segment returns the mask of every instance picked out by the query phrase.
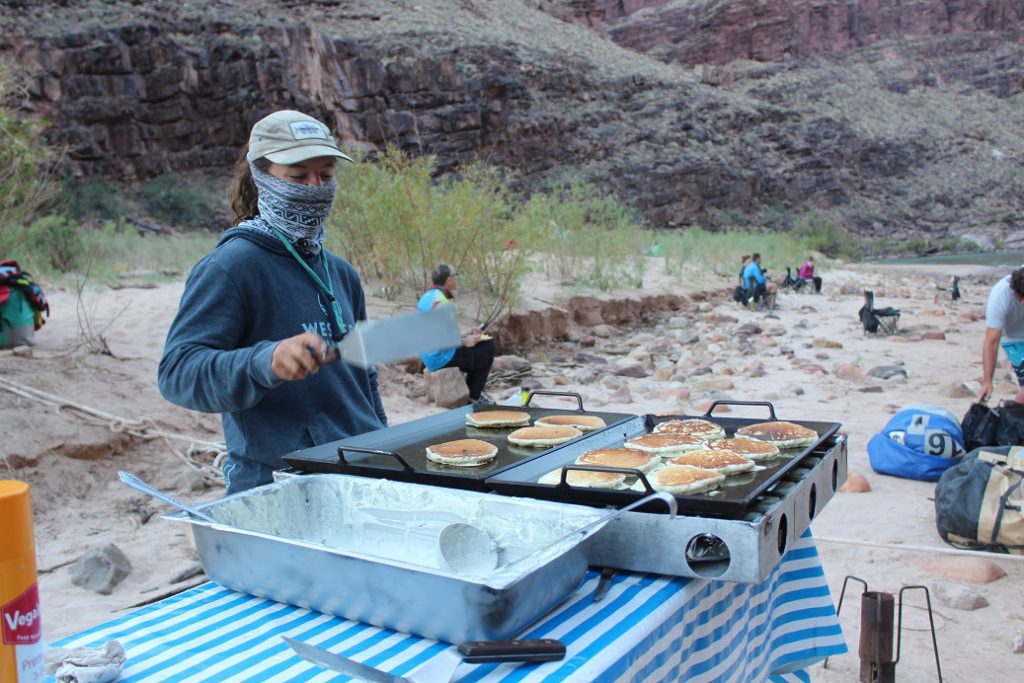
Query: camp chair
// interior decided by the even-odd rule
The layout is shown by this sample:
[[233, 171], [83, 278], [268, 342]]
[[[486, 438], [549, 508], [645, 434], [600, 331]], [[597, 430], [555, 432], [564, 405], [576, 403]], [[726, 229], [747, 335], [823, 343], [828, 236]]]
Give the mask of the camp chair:
[[[948, 292], [950, 295], [950, 303], [955, 306], [961, 298], [961, 293], [959, 287], [960, 276], [954, 276], [950, 287], [942, 287], [936, 284], [936, 289], [940, 292]], [[935, 302], [938, 303], [939, 294], [936, 298]]]
[[900, 310], [891, 307], [879, 308], [874, 308], [874, 291], [865, 290], [865, 304], [859, 311], [858, 316], [864, 328], [865, 333], [890, 335], [898, 333]]

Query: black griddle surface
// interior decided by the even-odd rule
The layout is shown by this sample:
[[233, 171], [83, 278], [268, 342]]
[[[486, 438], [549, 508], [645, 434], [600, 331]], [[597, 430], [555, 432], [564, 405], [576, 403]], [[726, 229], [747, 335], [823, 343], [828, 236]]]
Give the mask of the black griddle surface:
[[[492, 476], [486, 481], [488, 488], [498, 493], [581, 504], [623, 507], [650, 493], [630, 490], [615, 490], [540, 484], [537, 480], [543, 475], [567, 465], [573, 465], [576, 459], [586, 451], [596, 447], [607, 448], [621, 447], [626, 440], [643, 433], [650, 433], [657, 424], [672, 420], [699, 419], [709, 420], [722, 426], [730, 438], [740, 427], [776, 419], [772, 408], [771, 419], [724, 418], [707, 414], [701, 415], [643, 416], [643, 429], [608, 444], [597, 446], [580, 441], [570, 442], [541, 456]], [[680, 513], [718, 517], [740, 518], [746, 515], [754, 503], [809, 454], [823, 447], [840, 427], [840, 423], [786, 420], [817, 431], [818, 439], [811, 446], [782, 450], [777, 459], [756, 462], [757, 471], [728, 477], [718, 489], [705, 493], [676, 496]], [[665, 513], [660, 507], [652, 507], [650, 511]], [[631, 477], [626, 483], [637, 480]]]
[[[508, 442], [507, 435], [519, 427], [483, 429], [467, 425], [464, 417], [475, 410], [468, 406], [454, 410], [288, 454], [283, 459], [291, 466], [306, 472], [335, 473], [385, 478], [410, 482], [480, 490], [488, 490], [483, 480], [517, 465], [541, 456], [555, 447], [539, 448], [517, 446]], [[426, 459], [426, 446], [467, 438], [479, 439], [495, 445], [499, 449], [496, 457], [487, 464], [471, 467], [454, 467], [435, 463]], [[628, 414], [544, 408], [495, 405], [481, 408], [477, 412], [492, 410], [520, 410], [530, 415], [530, 424], [544, 416], [575, 414], [602, 417], [607, 425], [604, 429], [587, 432], [562, 446], [578, 441], [636, 417]]]

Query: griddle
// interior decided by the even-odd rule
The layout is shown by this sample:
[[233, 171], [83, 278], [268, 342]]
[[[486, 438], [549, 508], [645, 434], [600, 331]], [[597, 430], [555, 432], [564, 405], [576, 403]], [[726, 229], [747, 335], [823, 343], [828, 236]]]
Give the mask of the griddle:
[[[582, 504], [621, 507], [636, 501], [654, 490], [638, 470], [608, 467], [576, 465], [575, 460], [586, 451], [598, 448], [621, 448], [627, 439], [652, 431], [657, 424], [671, 420], [700, 418], [722, 425], [729, 438], [741, 427], [765, 421], [760, 419], [713, 417], [714, 410], [720, 406], [759, 406], [767, 408], [770, 422], [777, 420], [773, 404], [766, 402], [732, 401], [715, 401], [704, 415], [638, 416], [637, 421], [628, 421], [615, 430], [607, 429], [591, 438], [578, 439], [553, 448], [539, 456], [488, 477], [485, 483], [490, 490], [503, 494]], [[756, 472], [727, 477], [723, 485], [711, 492], [687, 495], [676, 495], [680, 514], [740, 519], [789, 472], [800, 465], [814, 451], [819, 450], [840, 427], [840, 423], [790, 420], [818, 432], [818, 440], [806, 447], [783, 450], [777, 459], [756, 463], [761, 468]], [[570, 486], [566, 481], [566, 473], [571, 469], [620, 472], [636, 477], [647, 487], [648, 491], [612, 490]], [[556, 485], [539, 484], [538, 479], [545, 474], [562, 467], [562, 481]], [[649, 512], [665, 512], [656, 506], [650, 506]]]
[[[574, 414], [600, 417], [606, 422], [606, 428], [585, 433], [566, 444], [590, 439], [605, 431], [611, 435], [598, 438], [615, 440], [616, 436], [638, 428], [643, 423], [638, 416], [619, 413], [585, 411], [581, 395], [575, 393], [548, 391], [535, 391], [530, 393], [523, 406], [491, 406], [476, 408], [469, 406], [287, 454], [283, 459], [291, 466], [302, 471], [316, 473], [339, 473], [482, 491], [490, 491], [485, 480], [508, 469], [542, 456], [553, 448], [522, 447], [508, 442], [507, 435], [519, 427], [481, 429], [466, 425], [466, 415], [471, 412], [483, 412], [489, 410], [521, 410], [529, 414], [531, 426], [535, 420], [549, 415]], [[498, 454], [489, 464], [472, 467], [455, 467], [435, 463], [427, 459], [425, 451], [427, 446], [465, 438], [481, 439], [498, 447]], [[554, 409], [533, 407], [530, 402], [539, 394], [576, 399], [577, 409]]]

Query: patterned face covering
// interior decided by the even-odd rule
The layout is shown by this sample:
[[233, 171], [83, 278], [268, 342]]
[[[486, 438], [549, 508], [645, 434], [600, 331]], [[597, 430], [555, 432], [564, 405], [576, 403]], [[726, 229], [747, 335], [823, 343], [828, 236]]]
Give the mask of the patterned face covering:
[[284, 234], [297, 250], [308, 255], [318, 255], [322, 247], [324, 238], [324, 222], [331, 209], [337, 185], [335, 181], [318, 186], [311, 186], [278, 178], [263, 171], [250, 162], [250, 167], [258, 192], [258, 216], [240, 223], [238, 227], [248, 228], [273, 235], [272, 226]]

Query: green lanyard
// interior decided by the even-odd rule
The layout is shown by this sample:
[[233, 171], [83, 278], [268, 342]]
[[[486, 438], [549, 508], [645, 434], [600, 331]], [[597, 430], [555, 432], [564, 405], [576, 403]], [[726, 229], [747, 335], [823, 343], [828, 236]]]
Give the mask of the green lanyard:
[[339, 341], [345, 333], [347, 328], [343, 323], [342, 311], [333, 293], [333, 288], [328, 268], [325, 249], [320, 250], [321, 261], [327, 281], [324, 282], [296, 251], [286, 237], [276, 228], [271, 226], [277, 236], [291, 254], [312, 278], [318, 287], [325, 295], [329, 301], [338, 331], [339, 337], [334, 341]]

